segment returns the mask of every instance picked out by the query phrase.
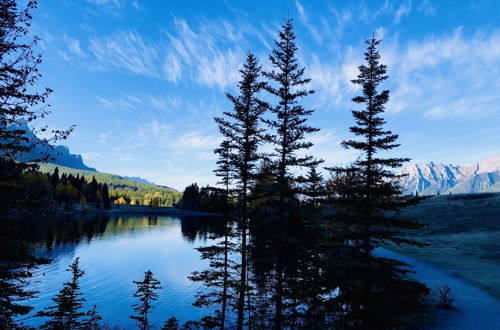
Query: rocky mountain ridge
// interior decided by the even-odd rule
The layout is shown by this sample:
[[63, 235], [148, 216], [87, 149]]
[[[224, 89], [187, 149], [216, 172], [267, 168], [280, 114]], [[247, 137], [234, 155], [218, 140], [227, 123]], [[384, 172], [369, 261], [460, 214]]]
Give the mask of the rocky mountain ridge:
[[408, 175], [401, 179], [400, 183], [402, 186], [405, 194], [411, 194], [430, 195], [448, 193], [464, 193], [495, 192], [500, 191], [500, 156], [496, 156], [471, 166], [466, 166], [447, 164], [449, 165], [431, 162], [427, 164], [409, 164], [401, 173]]

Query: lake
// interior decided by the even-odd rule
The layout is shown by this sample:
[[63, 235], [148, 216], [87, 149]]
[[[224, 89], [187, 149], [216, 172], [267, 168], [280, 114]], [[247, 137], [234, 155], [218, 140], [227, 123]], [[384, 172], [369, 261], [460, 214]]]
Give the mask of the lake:
[[[137, 286], [132, 282], [143, 280], [145, 270], [151, 270], [162, 286], [150, 318], [154, 325], [160, 326], [173, 315], [182, 323], [189, 320], [197, 320], [211, 312], [192, 306], [197, 292], [202, 289], [201, 285], [192, 282], [187, 278], [193, 271], [207, 269], [208, 263], [201, 259], [196, 247], [212, 244], [209, 235], [221, 229], [217, 218], [203, 217], [147, 216], [135, 215], [114, 215], [110, 217], [69, 218], [41, 232], [36, 251], [37, 255], [52, 259], [49, 264], [40, 266], [34, 273], [34, 282], [30, 288], [40, 293], [29, 302], [36, 310], [23, 319], [26, 325], [35, 327], [43, 324], [45, 320], [34, 316], [35, 312], [53, 304], [52, 299], [72, 275], [65, 270], [76, 257], [80, 257], [80, 266], [85, 272], [80, 282], [87, 311], [95, 304], [106, 325], [133, 329], [134, 321], [128, 317], [133, 314], [132, 305], [138, 301], [133, 296]], [[434, 267], [381, 248], [380, 255], [404, 261], [415, 266], [416, 277], [433, 289], [448, 282], [456, 295], [456, 311], [444, 312], [435, 328], [440, 329], [473, 328], [496, 329], [500, 321], [500, 304], [498, 300]]]
[[[187, 277], [192, 271], [205, 269], [208, 263], [200, 259], [200, 253], [193, 248], [211, 243], [207, 237], [212, 226], [216, 226], [216, 219], [208, 217], [191, 217], [183, 218], [166, 216], [116, 215], [116, 216], [87, 219], [70, 219], [49, 229], [37, 247], [37, 255], [51, 258], [50, 264], [43, 265], [36, 270], [34, 276], [35, 281], [30, 288], [38, 291], [37, 298], [31, 300], [30, 304], [35, 307], [35, 312], [53, 304], [52, 299], [72, 275], [66, 270], [76, 257], [80, 257], [80, 267], [86, 272], [80, 281], [81, 289], [86, 300], [84, 310], [90, 309], [95, 304], [106, 325], [130, 328], [135, 322], [128, 317], [133, 314], [132, 306], [137, 300], [133, 296], [137, 286], [131, 281], [143, 280], [145, 271], [151, 270], [156, 278], [161, 281], [162, 288], [159, 292], [160, 297], [155, 303], [150, 319], [154, 325], [160, 325], [171, 316], [175, 316], [182, 323], [188, 320], [198, 320], [208, 312], [192, 305], [200, 285], [192, 282]], [[24, 322], [30, 326], [38, 326], [44, 323], [44, 319], [35, 316], [32, 312]]]

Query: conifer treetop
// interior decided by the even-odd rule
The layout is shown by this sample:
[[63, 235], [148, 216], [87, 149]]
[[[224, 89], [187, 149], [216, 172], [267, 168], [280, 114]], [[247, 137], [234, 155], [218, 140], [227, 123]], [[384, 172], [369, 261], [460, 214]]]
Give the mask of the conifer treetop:
[[[320, 130], [307, 124], [307, 117], [312, 114], [315, 110], [305, 108], [300, 102], [304, 97], [315, 93], [314, 89], [308, 89], [307, 86], [312, 79], [305, 77], [305, 68], [300, 67], [297, 57], [298, 48], [295, 42], [296, 37], [293, 31], [292, 19], [287, 17], [282, 24], [282, 28], [275, 43], [275, 47], [269, 57], [271, 63], [273, 67], [271, 71], [263, 72], [264, 76], [270, 80], [264, 88], [278, 100], [274, 106], [269, 106], [269, 110], [276, 115], [276, 119], [267, 119], [263, 121], [276, 131], [267, 135], [268, 141], [275, 145], [275, 152], [282, 158], [278, 161], [281, 173], [286, 172], [288, 167], [298, 166], [303, 167], [312, 167], [322, 162], [310, 156], [297, 156], [296, 151], [312, 148], [313, 142], [305, 141], [306, 135]], [[283, 178], [283, 173], [279, 175]]]
[[[386, 123], [381, 114], [385, 112], [385, 105], [389, 100], [389, 90], [377, 91], [377, 87], [388, 78], [386, 65], [380, 63], [380, 54], [377, 48], [381, 41], [373, 38], [364, 41], [368, 45], [364, 56], [366, 63], [358, 67], [359, 71], [357, 78], [352, 80], [353, 84], [362, 85], [362, 94], [353, 98], [352, 101], [358, 104], [365, 104], [364, 110], [351, 110], [357, 126], [350, 127], [350, 131], [357, 136], [361, 136], [362, 140], [351, 140], [343, 141], [341, 145], [348, 149], [352, 148], [362, 151], [364, 156], [360, 159], [356, 161], [356, 165], [364, 168], [368, 171], [374, 170], [373, 166], [379, 166], [393, 168], [401, 167], [403, 163], [411, 160], [407, 158], [381, 158], [375, 156], [379, 151], [390, 150], [401, 146], [396, 142], [399, 136], [388, 130], [384, 130], [383, 127]], [[382, 171], [383, 178], [393, 178], [397, 176], [389, 171]]]

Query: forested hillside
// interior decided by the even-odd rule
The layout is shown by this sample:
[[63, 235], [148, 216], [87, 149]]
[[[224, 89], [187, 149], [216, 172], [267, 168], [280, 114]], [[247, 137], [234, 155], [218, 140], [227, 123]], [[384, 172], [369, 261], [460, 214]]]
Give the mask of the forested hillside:
[[86, 181], [90, 182], [94, 176], [96, 181], [101, 184], [106, 183], [109, 188], [109, 194], [111, 201], [120, 204], [144, 205], [148, 205], [152, 202], [158, 206], [171, 206], [181, 200], [182, 193], [177, 191], [173, 188], [148, 184], [126, 179], [118, 175], [82, 170], [48, 163], [44, 163], [40, 165], [40, 172], [45, 173], [53, 173], [56, 167], [59, 169], [59, 175], [63, 175], [84, 176]]

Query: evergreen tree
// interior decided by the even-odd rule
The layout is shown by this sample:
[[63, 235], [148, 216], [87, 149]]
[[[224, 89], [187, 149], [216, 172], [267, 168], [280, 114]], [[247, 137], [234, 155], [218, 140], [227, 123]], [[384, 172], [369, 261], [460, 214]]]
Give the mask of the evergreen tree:
[[59, 182], [59, 172], [58, 167], [56, 167], [51, 177], [51, 182], [53, 187], [56, 187]]
[[97, 308], [94, 304], [93, 308], [86, 313], [87, 319], [82, 326], [86, 329], [94, 330], [101, 329], [101, 327], [99, 323], [102, 319], [102, 318], [97, 312]]
[[183, 193], [182, 198], [179, 204], [182, 209], [197, 210], [199, 210], [200, 200], [200, 192], [199, 188], [196, 183], [190, 185], [185, 188]]
[[[30, 151], [34, 146], [34, 142], [27, 134], [28, 128], [26, 124], [40, 118], [44, 118], [49, 112], [46, 106], [43, 106], [48, 96], [53, 90], [46, 88], [41, 92], [36, 92], [33, 87], [41, 76], [37, 67], [41, 62], [41, 55], [35, 54], [35, 48], [39, 40], [38, 36], [30, 37], [30, 31], [32, 16], [31, 11], [37, 7], [37, 1], [27, 1], [25, 9], [19, 10], [15, 0], [5, 0], [0, 3], [0, 75], [1, 86], [0, 91], [0, 148], [0, 153], [3, 160], [13, 160], [20, 154]], [[55, 138], [64, 136], [69, 132], [53, 131]], [[40, 160], [45, 159], [44, 155], [40, 155]], [[42, 127], [40, 131], [45, 131], [47, 127]], [[25, 164], [20, 162], [20, 166]]]
[[231, 161], [231, 146], [230, 141], [226, 139], [222, 141], [219, 147], [213, 151], [220, 156], [217, 161], [217, 168], [213, 171], [221, 180], [217, 183], [223, 186], [226, 192], [226, 201], [230, 204], [228, 200], [230, 192], [230, 187], [232, 180], [232, 175], [234, 171], [233, 165]]
[[[293, 31], [292, 19], [286, 19], [279, 34], [279, 38], [275, 43], [275, 47], [269, 57], [273, 68], [270, 72], [263, 72], [264, 76], [270, 80], [265, 89], [276, 99], [276, 104], [268, 108], [275, 115], [274, 119], [264, 120], [276, 132], [268, 135], [268, 139], [275, 147], [275, 159], [272, 166], [276, 168], [276, 178], [279, 189], [279, 198], [277, 220], [277, 243], [276, 250], [280, 251], [284, 249], [283, 243], [288, 215], [287, 200], [293, 199], [294, 193], [293, 189], [296, 181], [291, 172], [291, 168], [308, 168], [318, 165], [321, 161], [314, 160], [312, 156], [303, 156], [298, 153], [310, 148], [312, 143], [306, 140], [306, 135], [319, 130], [306, 124], [307, 118], [314, 112], [305, 108], [299, 103], [303, 98], [314, 93], [313, 90], [306, 89], [306, 85], [310, 82], [309, 78], [304, 77], [305, 69], [300, 67], [296, 55], [298, 49], [295, 43], [295, 35]], [[276, 275], [277, 279], [275, 297], [275, 329], [281, 329], [282, 325], [283, 301], [283, 256], [278, 252], [278, 259], [276, 263]]]
[[[339, 222], [346, 224], [344, 241], [349, 243], [351, 265], [357, 269], [349, 274], [350, 284], [345, 287], [351, 321], [363, 328], [388, 328], [400, 326], [409, 316], [422, 310], [422, 297], [428, 292], [426, 287], [408, 277], [408, 265], [395, 260], [377, 257], [373, 253], [374, 249], [385, 243], [406, 244], [421, 246], [422, 244], [403, 236], [400, 231], [421, 228], [419, 223], [398, 218], [396, 211], [401, 208], [415, 203], [419, 199], [408, 199], [402, 196], [402, 191], [394, 179], [400, 177], [390, 170], [401, 167], [408, 158], [383, 158], [378, 153], [398, 147], [398, 135], [383, 129], [385, 122], [382, 116], [385, 110], [385, 105], [389, 99], [389, 90], [379, 92], [377, 88], [387, 77], [387, 66], [380, 63], [380, 55], [377, 49], [380, 41], [372, 38], [366, 41], [368, 46], [365, 55], [366, 64], [359, 66], [359, 76], [351, 82], [362, 87], [362, 94], [353, 98], [354, 103], [363, 105], [363, 110], [352, 110], [356, 125], [349, 129], [360, 139], [344, 141], [342, 145], [347, 148], [352, 148], [361, 152], [361, 157], [348, 169], [333, 168], [338, 172], [353, 173], [343, 191], [336, 200], [338, 213], [336, 216]], [[359, 282], [362, 285], [351, 285]]]
[[88, 185], [87, 196], [87, 200], [90, 202], [97, 202], [98, 200], [97, 196], [98, 188], [98, 184], [96, 179], [95, 176], [93, 176], [91, 181]]
[[171, 317], [165, 322], [162, 328], [162, 330], [178, 330], [179, 328], [179, 324], [178, 320], [174, 317]]
[[111, 204], [110, 202], [108, 185], [105, 182], [102, 189], [102, 194], [103, 204], [104, 208], [109, 210], [111, 208]]
[[255, 178], [257, 163], [261, 156], [258, 152], [258, 146], [263, 143], [263, 129], [259, 126], [263, 114], [266, 110], [263, 102], [259, 100], [258, 93], [264, 88], [265, 84], [259, 80], [261, 69], [253, 53], [248, 53], [243, 67], [240, 71], [241, 79], [238, 84], [239, 95], [235, 96], [227, 93], [227, 97], [233, 104], [233, 110], [224, 112], [225, 118], [221, 117], [215, 118], [221, 133], [224, 137], [227, 148], [215, 150], [227, 161], [219, 163], [218, 173], [230, 174], [236, 185], [235, 192], [238, 199], [238, 213], [241, 235], [241, 262], [239, 292], [237, 312], [237, 328], [242, 330], [244, 321], [245, 299], [247, 288], [247, 256], [248, 198], [249, 190]]
[[[36, 54], [36, 48], [39, 38], [32, 35], [30, 30], [32, 18], [32, 12], [37, 6], [37, 1], [26, 1], [24, 9], [20, 9], [15, 0], [0, 1], [0, 161], [0, 217], [12, 210], [22, 210], [26, 205], [24, 204], [26, 191], [19, 191], [19, 185], [13, 184], [21, 180], [20, 176], [24, 169], [36, 167], [33, 163], [28, 163], [17, 160], [24, 154], [32, 150], [37, 142], [28, 132], [30, 130], [29, 125], [49, 114], [48, 106], [44, 104], [51, 91], [48, 87], [38, 93], [36, 83], [41, 76], [38, 67], [41, 62], [41, 56]], [[53, 137], [43, 141], [44, 143], [66, 137], [69, 131], [54, 130]], [[41, 155], [32, 161], [36, 163], [47, 158], [47, 155]], [[40, 127], [36, 132], [47, 131], [47, 127]]]
[[319, 173], [317, 171], [316, 167], [311, 167], [308, 172], [306, 177], [299, 177], [298, 180], [299, 183], [303, 184], [303, 186], [299, 188], [301, 194], [305, 195], [305, 196], [309, 197], [309, 201], [318, 206], [325, 195], [326, 192], [324, 188], [323, 181], [323, 176]]
[[55, 304], [55, 305], [48, 307], [43, 311], [38, 312], [37, 316], [50, 318], [43, 326], [45, 328], [68, 329], [72, 329], [80, 327], [86, 323], [82, 319], [85, 315], [85, 313], [81, 312], [82, 304], [85, 300], [81, 295], [79, 283], [79, 279], [83, 276], [84, 271], [79, 268], [79, 258], [77, 257], [67, 270], [72, 273], [72, 277], [71, 281], [64, 283], [64, 287], [60, 291], [52, 300]]
[[49, 141], [54, 141], [60, 138], [65, 138], [71, 130], [66, 131], [52, 130], [52, 137], [43, 140], [35, 139], [29, 134], [31, 130], [38, 132], [46, 132], [48, 127], [31, 128], [34, 121], [43, 118], [49, 114], [48, 107], [45, 102], [52, 90], [47, 87], [38, 93], [36, 83], [41, 76], [38, 67], [41, 62], [41, 55], [36, 54], [36, 48], [39, 38], [32, 35], [30, 30], [32, 18], [32, 11], [37, 7], [37, 1], [26, 1], [24, 9], [20, 9], [15, 0], [5, 0], [0, 3], [0, 143], [0, 216], [6, 211], [23, 209], [25, 198], [21, 198], [26, 192], [18, 190], [20, 186], [12, 183], [21, 181], [20, 176], [23, 170], [29, 168], [35, 168], [37, 163], [48, 158], [48, 152], [39, 155], [29, 163], [19, 160], [25, 154], [32, 150], [36, 144], [43, 144], [46, 148], [50, 148]]
[[153, 307], [152, 302], [158, 299], [158, 293], [155, 292], [156, 290], [161, 289], [160, 283], [161, 282], [154, 278], [153, 274], [149, 269], [145, 274], [143, 281], [133, 281], [137, 286], [137, 290], [133, 296], [140, 299], [140, 303], [134, 304], [134, 311], [138, 314], [136, 315], [130, 316], [130, 318], [136, 320], [136, 326], [142, 330], [150, 329], [150, 325], [148, 317], [149, 312]]

